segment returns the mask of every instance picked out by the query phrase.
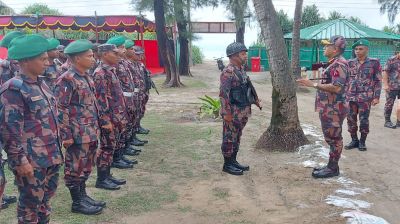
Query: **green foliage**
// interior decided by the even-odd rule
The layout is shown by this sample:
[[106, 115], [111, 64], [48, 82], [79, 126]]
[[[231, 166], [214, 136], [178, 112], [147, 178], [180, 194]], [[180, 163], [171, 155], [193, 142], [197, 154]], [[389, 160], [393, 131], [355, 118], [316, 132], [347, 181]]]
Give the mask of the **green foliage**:
[[236, 27], [241, 27], [244, 20], [244, 16], [249, 10], [248, 4], [248, 0], [221, 0], [221, 3], [225, 5], [226, 5], [228, 11], [230, 12], [234, 19], [236, 23]]
[[329, 11], [329, 15], [327, 19], [328, 20], [334, 20], [342, 18], [345, 18], [345, 16], [344, 16], [339, 12], [335, 11], [331, 11], [330, 13]]
[[314, 3], [313, 5], [309, 5], [304, 7], [303, 10], [301, 26], [301, 28], [305, 28], [311, 26], [316, 25], [324, 21], [325, 19], [321, 16], [317, 7]]
[[38, 3], [34, 3], [26, 7], [21, 13], [22, 14], [39, 14], [46, 15], [44, 14], [53, 15], [62, 15], [62, 13], [56, 9], [52, 9], [50, 8], [45, 4]]
[[1, 1], [0, 2], [0, 15], [10, 15], [15, 14], [15, 11], [11, 8]]
[[201, 64], [203, 63], [204, 55], [199, 47], [195, 45], [193, 45], [191, 49], [192, 49], [192, 59], [194, 64]]
[[389, 22], [392, 23], [395, 21], [396, 17], [399, 12], [400, 8], [400, 0], [378, 0], [378, 2], [380, 5], [380, 10], [381, 14], [383, 14], [387, 13], [388, 15]]
[[293, 19], [289, 18], [288, 14], [286, 13], [282, 10], [281, 10], [277, 12], [278, 19], [280, 24], [282, 28], [283, 34], [286, 34], [292, 32], [293, 28]]
[[215, 98], [215, 99], [206, 95], [203, 97], [199, 97], [199, 98], [202, 102], [202, 104], [200, 108], [200, 112], [201, 116], [212, 116], [215, 118], [219, 117], [219, 113], [221, 106], [220, 100], [217, 98]]

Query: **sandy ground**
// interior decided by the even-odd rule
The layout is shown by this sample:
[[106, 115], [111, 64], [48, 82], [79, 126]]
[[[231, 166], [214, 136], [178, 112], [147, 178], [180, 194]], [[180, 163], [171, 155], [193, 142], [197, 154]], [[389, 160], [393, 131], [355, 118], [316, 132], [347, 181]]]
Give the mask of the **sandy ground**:
[[[390, 223], [400, 223], [400, 151], [400, 131], [383, 128], [383, 115], [384, 97], [379, 105], [373, 108], [370, 119], [371, 131], [367, 141], [368, 151], [362, 152], [357, 150], [343, 151], [343, 157], [340, 162], [342, 176], [326, 180], [316, 180], [311, 177], [311, 167], [305, 168], [304, 162], [309, 163], [306, 166], [312, 166], [316, 163], [326, 162], [327, 148], [321, 137], [321, 131], [317, 113], [313, 112], [315, 91], [298, 93], [299, 117], [306, 133], [312, 144], [301, 149], [300, 152], [290, 153], [267, 152], [255, 149], [254, 144], [269, 124], [271, 112], [271, 83], [268, 73], [250, 74], [263, 104], [263, 112], [253, 106], [253, 114], [244, 132], [239, 158], [241, 162], [251, 165], [251, 170], [243, 176], [232, 176], [221, 172], [221, 163], [205, 163], [202, 168], [211, 171], [207, 178], [195, 178], [173, 188], [179, 195], [178, 201], [158, 211], [125, 217], [125, 223], [229, 223], [346, 223], [346, 219], [340, 216], [345, 211], [359, 210], [372, 215], [381, 217]], [[213, 61], [195, 66], [192, 70], [194, 80], [200, 80], [207, 83], [207, 87], [187, 90], [151, 97], [149, 109], [158, 111], [175, 109], [177, 113], [187, 110], [187, 106], [199, 101], [197, 97], [205, 95], [218, 96], [219, 73]], [[345, 124], [343, 135], [346, 143], [350, 140]], [[209, 122], [210, 127], [218, 127], [222, 124], [217, 122]], [[181, 211], [169, 209], [177, 205], [181, 207]], [[216, 139], [215, 147], [219, 147], [220, 139]], [[329, 198], [337, 206], [327, 204]], [[358, 221], [353, 223], [374, 223]]]

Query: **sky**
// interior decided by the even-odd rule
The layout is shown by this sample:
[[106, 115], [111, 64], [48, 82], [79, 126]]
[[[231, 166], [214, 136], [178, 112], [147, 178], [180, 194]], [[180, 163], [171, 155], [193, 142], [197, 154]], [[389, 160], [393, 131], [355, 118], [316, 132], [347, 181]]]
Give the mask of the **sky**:
[[[57, 9], [65, 15], [94, 15], [94, 10], [99, 15], [137, 15], [138, 13], [129, 4], [130, 0], [65, 0], [61, 1], [57, 0], [1, 0], [6, 4], [14, 9], [17, 13], [24, 9], [27, 5], [35, 3], [42, 3], [46, 4], [51, 8]], [[321, 14], [327, 18], [329, 12], [335, 10], [346, 16], [355, 16], [359, 18], [370, 27], [381, 30], [385, 25], [389, 25], [387, 15], [380, 15], [378, 0], [304, 0], [303, 5], [317, 5]], [[217, 57], [225, 56], [225, 50], [227, 45], [235, 40], [235, 34], [198, 34], [199, 40], [192, 42], [201, 48], [206, 58], [211, 59]], [[192, 21], [217, 22], [229, 21], [229, 14], [223, 6], [216, 8], [209, 7], [201, 9], [194, 9], [192, 12]], [[257, 34], [259, 31], [255, 19], [251, 20], [246, 20], [245, 44], [249, 46], [257, 40]], [[272, 0], [277, 11], [281, 9], [287, 13], [290, 18], [294, 16], [295, 0]], [[144, 13], [148, 19], [153, 20], [155, 15], [149, 13]], [[395, 24], [400, 23], [400, 16], [396, 19]], [[250, 1], [251, 10], [254, 12], [251, 0]]]

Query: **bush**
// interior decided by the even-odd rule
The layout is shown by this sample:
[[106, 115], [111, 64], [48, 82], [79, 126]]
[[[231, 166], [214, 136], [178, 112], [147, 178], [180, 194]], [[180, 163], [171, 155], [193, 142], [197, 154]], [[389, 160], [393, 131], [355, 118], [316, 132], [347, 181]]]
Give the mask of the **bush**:
[[200, 108], [200, 113], [202, 117], [205, 116], [214, 116], [212, 117], [217, 118], [219, 117], [219, 113], [221, 106], [221, 104], [219, 98], [215, 98], [215, 99], [206, 95], [203, 97], [198, 98], [202, 101], [202, 104]]
[[201, 50], [198, 46], [193, 45], [192, 48], [192, 56], [193, 64], [202, 64], [203, 62], [204, 56]]

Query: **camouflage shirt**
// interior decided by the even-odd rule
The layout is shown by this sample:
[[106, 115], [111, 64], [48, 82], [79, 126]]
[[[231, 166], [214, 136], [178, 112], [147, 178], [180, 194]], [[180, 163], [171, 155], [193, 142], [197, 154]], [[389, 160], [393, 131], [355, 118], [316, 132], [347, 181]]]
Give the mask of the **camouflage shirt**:
[[126, 106], [130, 108], [134, 108], [134, 98], [137, 98], [138, 93], [135, 93], [135, 87], [132, 73], [130, 67], [129, 69], [130, 63], [126, 60], [121, 60], [118, 64], [117, 68], [116, 69], [116, 73], [121, 85], [122, 89], [124, 93]]
[[247, 82], [249, 79], [243, 67], [238, 67], [232, 64], [228, 64], [224, 69], [220, 77], [220, 91], [219, 95], [221, 106], [220, 112], [221, 116], [230, 115], [235, 119], [240, 119], [244, 117], [249, 117], [251, 114], [251, 106], [241, 107], [236, 106], [235, 104], [231, 104], [230, 93], [232, 88], [238, 87], [242, 84], [240, 79], [237, 75], [241, 75], [243, 82]]
[[342, 87], [339, 93], [332, 93], [321, 90], [317, 90], [316, 97], [315, 107], [316, 111], [322, 112], [329, 110], [333, 110], [341, 112], [345, 112], [347, 108], [346, 105], [346, 98], [347, 86], [349, 78], [349, 69], [347, 61], [341, 56], [332, 59], [329, 63], [328, 67], [322, 72], [321, 77], [322, 79], [321, 84], [331, 84]]
[[381, 91], [382, 83], [381, 66], [378, 59], [372, 58], [367, 57], [362, 65], [357, 58], [351, 59], [348, 62], [349, 67], [350, 71], [350, 75], [348, 88], [347, 95], [347, 101], [360, 102], [369, 102], [375, 99], [379, 100]]
[[63, 160], [60, 146], [59, 131], [57, 121], [57, 111], [56, 102], [49, 88], [39, 79], [36, 81], [25, 75], [22, 74], [17, 77], [13, 78], [5, 83], [0, 90], [0, 120], [1, 138], [3, 142], [5, 150], [8, 156], [10, 166], [15, 167], [29, 162], [33, 167], [42, 168], [46, 168], [57, 164], [61, 164]]
[[55, 84], [56, 86], [57, 79], [61, 74], [61, 68], [55, 64], [52, 64], [47, 68], [42, 76], [39, 77], [45, 82], [52, 92], [54, 92]]
[[73, 140], [75, 144], [89, 143], [97, 141], [100, 134], [99, 129], [97, 104], [95, 96], [95, 87], [94, 83], [87, 73], [85, 74], [80, 74], [75, 68], [71, 67], [72, 68], [59, 77], [56, 86], [54, 95], [56, 97], [59, 110], [59, 118], [61, 133], [61, 137], [63, 141], [69, 140]]
[[384, 72], [385, 70], [388, 76], [389, 89], [392, 90], [399, 90], [400, 88], [400, 74], [399, 76], [400, 70], [400, 59], [397, 58], [397, 56], [392, 56], [394, 57], [389, 58], [384, 67]]
[[147, 91], [146, 90], [145, 79], [145, 74], [142, 72], [141, 67], [141, 62], [138, 62], [134, 61], [132, 62], [130, 67], [133, 75], [134, 84], [137, 89], [136, 91], [139, 93], [139, 100], [143, 100]]
[[117, 76], [115, 68], [102, 62], [101, 62], [93, 74], [93, 78], [95, 85], [95, 93], [97, 100], [99, 112], [99, 120], [100, 126], [111, 124], [116, 125], [126, 125], [128, 121], [126, 119], [126, 107], [122, 89], [121, 85]]
[[20, 68], [18, 62], [14, 60], [0, 60], [0, 86], [12, 78], [18, 75]]

